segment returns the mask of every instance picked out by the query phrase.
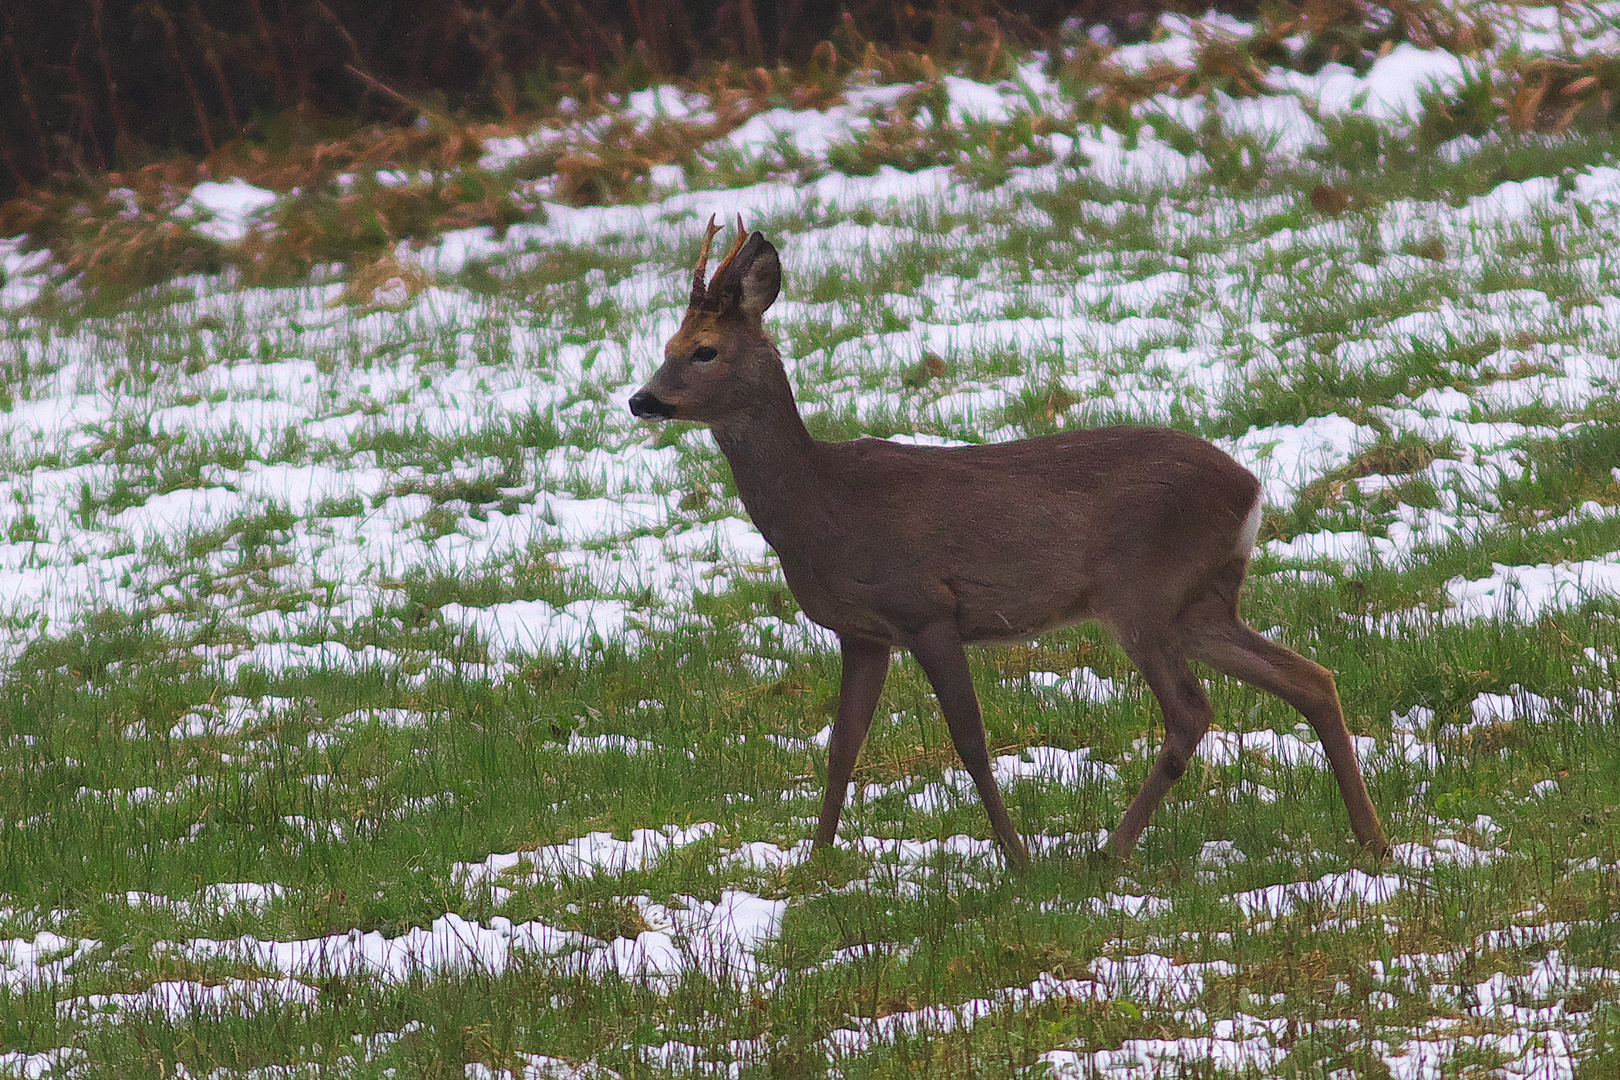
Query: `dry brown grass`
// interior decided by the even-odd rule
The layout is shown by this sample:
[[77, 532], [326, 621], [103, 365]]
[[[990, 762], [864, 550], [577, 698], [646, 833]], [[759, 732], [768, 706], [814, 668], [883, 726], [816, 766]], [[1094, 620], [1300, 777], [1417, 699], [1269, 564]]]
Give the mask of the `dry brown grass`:
[[[846, 18], [800, 65], [713, 63], [676, 85], [706, 101], [704, 116], [636, 122], [621, 115], [623, 98], [647, 73], [631, 65], [559, 76], [538, 99], [576, 102], [566, 115], [554, 104], [526, 111], [509, 78], [500, 122], [474, 122], [425, 97], [407, 97], [356, 68], [410, 122], [355, 126], [302, 105], [275, 118], [260, 141], [237, 137], [200, 158], [177, 157], [137, 169], [97, 172], [83, 168], [0, 204], [0, 235], [26, 235], [29, 249], [49, 249], [64, 281], [73, 280], [85, 294], [125, 294], [185, 273], [235, 268], [246, 282], [298, 281], [320, 263], [374, 266], [403, 242], [421, 244], [448, 230], [485, 226], [498, 232], [543, 214], [543, 200], [586, 206], [631, 201], [651, 194], [650, 173], [660, 165], [706, 168], [704, 148], [770, 107], [824, 108], [838, 101], [850, 80], [916, 84], [856, 142], [835, 149], [830, 165], [850, 173], [951, 164], [975, 182], [994, 183], [1011, 167], [1042, 165], [1052, 157], [1039, 138], [1059, 126], [1093, 123], [1136, 125], [1132, 108], [1158, 94], [1256, 96], [1270, 92], [1266, 76], [1277, 64], [1311, 70], [1333, 60], [1363, 70], [1400, 41], [1469, 54], [1496, 40], [1494, 27], [1432, 4], [1401, 0], [1375, 10], [1369, 0], [1306, 0], [1257, 17], [1247, 41], [1197, 23], [1194, 61], [1127, 72], [1110, 61], [1111, 49], [1082, 38], [1053, 49], [1051, 67], [1070, 96], [1068, 117], [1036, 117], [1003, 130], [965, 132], [944, 119], [945, 73], [995, 80], [1013, 73], [1020, 49], [1008, 46], [1006, 23], [977, 17], [925, 36], [873, 37], [859, 20]], [[1620, 121], [1620, 60], [1596, 55], [1578, 61], [1512, 57], [1459, 100], [1435, 101], [1418, 135], [1429, 141], [1499, 125], [1511, 131], [1560, 132], [1574, 124], [1605, 125]], [[236, 178], [288, 195], [241, 241], [223, 246], [194, 231], [176, 212], [198, 181]], [[550, 130], [532, 153], [499, 171], [476, 166], [486, 139]], [[1364, 195], [1352, 186], [1323, 184], [1309, 194], [1315, 210], [1334, 217], [1360, 209]], [[383, 170], [404, 174], [403, 182], [379, 182]]]

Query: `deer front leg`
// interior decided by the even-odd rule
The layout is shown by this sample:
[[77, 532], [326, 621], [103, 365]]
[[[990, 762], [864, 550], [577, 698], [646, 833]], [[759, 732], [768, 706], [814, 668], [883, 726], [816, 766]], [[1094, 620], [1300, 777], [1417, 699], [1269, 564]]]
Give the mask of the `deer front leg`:
[[841, 637], [842, 667], [839, 704], [831, 735], [827, 787], [812, 849], [833, 844], [854, 765], [873, 718], [889, 665], [891, 647], [888, 643], [850, 637]]
[[1021, 870], [1031, 863], [1028, 850], [1011, 821], [991, 770], [981, 712], [964, 649], [955, 626], [949, 623], [934, 623], [906, 642], [934, 688], [956, 750], [977, 789], [990, 820], [993, 832], [1009, 863]]

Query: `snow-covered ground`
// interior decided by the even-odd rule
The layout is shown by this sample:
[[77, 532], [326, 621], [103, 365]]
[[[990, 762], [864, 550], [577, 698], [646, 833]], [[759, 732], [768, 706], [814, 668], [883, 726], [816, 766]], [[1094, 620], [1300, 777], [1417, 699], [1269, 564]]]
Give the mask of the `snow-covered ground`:
[[[1019, 438], [1018, 402], [1063, 390], [1063, 418], [1216, 419], [1258, 385], [1287, 384], [1318, 347], [1290, 326], [1292, 292], [1350, 291], [1366, 314], [1336, 331], [1326, 355], [1347, 368], [1387, 369], [1415, 351], [1497, 341], [1473, 371], [1357, 414], [1257, 425], [1216, 440], [1262, 478], [1269, 503], [1282, 508], [1372, 446], [1408, 435], [1450, 450], [1411, 475], [1338, 478], [1370, 498], [1397, 480], [1427, 480], [1434, 502], [1396, 505], [1371, 528], [1327, 527], [1263, 545], [1272, 573], [1412, 571], [1447, 540], [1476, 541], [1515, 518], [1498, 493], [1522, 472], [1526, 445], [1566, 435], [1620, 386], [1619, 169], [1610, 163], [1502, 184], [1462, 205], [1399, 198], [1366, 215], [1297, 215], [1295, 195], [1192, 190], [1213, 164], [1145, 127], [1134, 136], [1072, 124], [1041, 139], [1053, 160], [983, 190], [950, 166], [692, 191], [678, 167], [657, 170], [655, 200], [593, 209], [548, 203], [544, 222], [453, 233], [395, 255], [436, 282], [419, 291], [387, 284], [366, 308], [342, 304], [343, 281], [261, 290], [210, 277], [179, 282], [190, 294], [128, 317], [58, 324], [26, 310], [53, 274], [47, 260], [0, 240], [0, 315], [9, 407], [0, 413], [0, 657], [7, 672], [41, 639], [95, 631], [101, 613], [122, 612], [226, 680], [244, 671], [407, 669], [417, 683], [447, 672], [502, 681], [534, 656], [643, 643], [678, 626], [705, 626], [703, 596], [778, 577], [770, 551], [720, 486], [705, 432], [661, 436], [631, 419], [625, 406], [679, 321], [694, 238], [711, 212], [765, 228], [782, 252], [789, 284], [770, 316], [807, 411], [866, 422], [895, 418], [931, 439]], [[217, 983], [162, 981], [136, 994], [91, 994], [59, 1003], [70, 1014], [256, 1008], [263, 999], [312, 1003], [319, 974], [360, 970], [385, 980], [466, 968], [499, 974], [517, 953], [551, 955], [660, 986], [704, 964], [769, 992], [780, 975], [759, 962], [789, 903], [737, 889], [675, 905], [633, 896], [646, 930], [606, 942], [538, 920], [471, 922], [454, 913], [393, 938], [373, 930], [294, 940], [188, 938], [169, 943], [176, 958], [239, 961], [262, 975]], [[1620, 972], [1567, 965], [1555, 948], [1520, 972], [1473, 980], [1461, 955], [1422, 953], [1375, 960], [1492, 1019], [1484, 1035], [1460, 1020], [1383, 1050], [1392, 1077], [1428, 1080], [1463, 1045], [1502, 1056], [1508, 1076], [1573, 1076], [1579, 992], [1598, 986], [1612, 1001]], [[1396, 131], [1413, 124], [1422, 90], [1457, 84], [1487, 61], [1401, 44], [1360, 75], [1341, 65], [1273, 75], [1279, 93], [1254, 99], [1157, 97], [1135, 111], [1196, 130], [1214, 109], [1230, 133], [1261, 138], [1275, 168], [1305, 161], [1328, 137], [1315, 117], [1361, 113]], [[1082, 977], [1042, 978], [967, 1002], [852, 1022], [826, 1040], [835, 1060], [915, 1031], [946, 1031], [1048, 999], [1188, 1003], [1222, 970], [1152, 954], [1096, 956]], [[1620, 550], [1454, 577], [1383, 628], [1537, 618], [1620, 590]], [[1246, 920], [1280, 920], [1304, 905], [1356, 920], [1442, 866], [1481, 866], [1500, 855], [1488, 817], [1467, 838], [1401, 846], [1392, 866], [1232, 892], [1220, 898]], [[1150, 1077], [1183, 1060], [1267, 1073], [1285, 1057], [1286, 1022], [1191, 1010], [1209, 1034], [1045, 1055], [1053, 1076]], [[500, 897], [517, 880], [642, 870], [716, 831], [700, 823], [639, 829], [627, 842], [597, 831], [541, 850], [495, 852], [457, 867], [461, 886]], [[764, 111], [721, 140], [725, 153], [827, 155], [860, 139], [909, 87], [859, 86], [826, 111]], [[998, 252], [1015, 231], [1053, 229], [1047, 196], [1075, 197], [1070, 217], [1106, 229], [1143, 214], [1158, 248], [1084, 251], [1077, 265], [1044, 270]], [[1577, 56], [1620, 52], [1614, 4], [1587, 8], [1491, 8], [1517, 31], [1497, 45]], [[1000, 84], [945, 78], [951, 121], [1002, 124], [1071, 107], [1039, 61]], [[42, 929], [0, 942], [0, 975], [13, 990], [61, 980], [99, 942]], [[262, 223], [279, 196], [239, 181], [199, 185], [183, 212], [200, 232], [234, 243]], [[455, 275], [474, 263], [517, 278], [569, 248], [639, 266], [489, 297], [460, 286]], [[401, 581], [490, 579], [509, 580], [514, 594], [482, 604], [467, 597], [432, 608], [428, 639], [405, 633], [396, 614]], [[1320, 768], [1314, 741], [1274, 732], [1215, 731], [1200, 750], [1211, 766], [1257, 757], [1278, 768]], [[1569, 252], [1560, 267], [1581, 295], [1477, 286], [1525, 238]], [[1115, 765], [1046, 746], [996, 762], [1004, 784], [1117, 782]], [[173, 740], [241, 734], [292, 703], [229, 697], [163, 727]], [[851, 844], [901, 874], [925, 875], [942, 849], [985, 864], [995, 857], [983, 840], [897, 841], [863, 836]], [[1161, 39], [1112, 54], [1128, 70], [1190, 58], [1199, 35], [1244, 36], [1245, 26], [1167, 18]], [[1393, 741], [1360, 740], [1368, 770], [1432, 762], [1437, 733], [1416, 713], [1397, 718]], [[828, 640], [800, 616], [749, 623], [761, 670]], [[937, 783], [872, 785], [858, 799], [900, 794], [926, 812], [973, 800], [966, 777], [949, 769]], [[1115, 680], [1077, 668], [1033, 675], [1039, 693], [1102, 704], [1121, 693]], [[650, 123], [705, 116], [707, 101], [663, 87], [629, 96], [626, 113]], [[1546, 715], [1547, 699], [1525, 690], [1475, 699], [1475, 726]], [[809, 849], [752, 842], [726, 851], [729, 866], [770, 873], [802, 864]], [[482, 167], [494, 169], [569, 133], [554, 127], [488, 145]], [[202, 903], [262, 908], [280, 886], [211, 882]], [[0, 1053], [0, 1067], [33, 1076], [82, 1060], [68, 1051]], [[709, 1074], [700, 1051], [675, 1040], [648, 1051], [651, 1063]], [[898, 378], [927, 352], [945, 358], [951, 374], [912, 394]], [[1564, 530], [1612, 518], [1614, 499], [1595, 498], [1546, 523]], [[839, 274], [872, 294], [821, 300], [814, 286]], [[902, 289], [896, 260], [926, 255], [937, 268]], [[576, 741], [577, 753], [638, 753], [637, 743]], [[1133, 918], [1155, 899], [1110, 895], [1104, 906]], [[536, 1056], [522, 1076], [586, 1075]], [[1037, 851], [1087, 846], [1096, 838], [1037, 836]], [[1465, 287], [1410, 302], [1438, 274]], [[1464, 158], [1489, 146], [1463, 136], [1443, 150]], [[997, 353], [1022, 358], [1009, 372], [974, 366]], [[1204, 852], [1210, 868], [1243, 859], [1217, 844]], [[93, 797], [162, 802], [149, 787]], [[452, 661], [436, 653], [447, 640], [476, 646]], [[1552, 942], [1555, 926], [1506, 927]], [[1445, 259], [1402, 253], [1436, 240]], [[400, 728], [422, 720], [403, 713], [373, 720]]]

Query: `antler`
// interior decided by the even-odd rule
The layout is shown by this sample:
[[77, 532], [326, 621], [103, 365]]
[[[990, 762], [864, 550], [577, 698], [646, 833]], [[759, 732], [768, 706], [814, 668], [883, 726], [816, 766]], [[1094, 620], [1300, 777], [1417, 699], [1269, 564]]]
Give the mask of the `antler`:
[[737, 219], [737, 237], [710, 281], [718, 281], [725, 273], [744, 244], [748, 234], [744, 226], [742, 216], [739, 212]]
[[706, 228], [699, 257], [694, 272], [690, 306], [697, 307], [703, 303], [706, 293], [705, 270], [713, 239], [722, 229], [712, 215]]
[[706, 229], [698, 261], [694, 273], [690, 304], [694, 308], [706, 305], [708, 298], [708, 287], [723, 276], [744, 244], [748, 235], [739, 212], [737, 219], [737, 236], [707, 286], [705, 282], [705, 271], [713, 239], [722, 229], [712, 215]]

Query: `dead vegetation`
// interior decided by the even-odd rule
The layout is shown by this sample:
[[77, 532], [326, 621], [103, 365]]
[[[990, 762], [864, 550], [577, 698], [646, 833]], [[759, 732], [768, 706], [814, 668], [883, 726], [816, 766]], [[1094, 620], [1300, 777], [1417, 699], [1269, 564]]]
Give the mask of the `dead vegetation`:
[[[363, 67], [367, 46], [348, 39], [340, 69], [358, 95], [335, 111], [340, 98], [280, 53], [285, 28], [262, 19], [236, 36], [212, 32], [206, 5], [164, 22], [160, 3], [141, 6], [159, 23], [173, 91], [186, 99], [169, 111], [170, 142], [193, 151], [159, 157], [119, 95], [119, 72], [108, 58], [96, 77], [78, 68], [72, 139], [40, 142], [52, 120], [40, 82], [17, 50], [28, 28], [12, 17], [0, 55], [23, 94], [0, 107], [0, 137], [15, 194], [0, 206], [0, 236], [26, 236], [24, 249], [51, 251], [60, 281], [85, 295], [123, 295], [187, 273], [233, 270], [247, 283], [298, 281], [321, 264], [367, 265], [450, 230], [489, 227], [499, 236], [515, 223], [543, 218], [545, 201], [594, 206], [647, 198], [659, 166], [677, 166], [697, 183], [740, 183], [759, 178], [716, 159], [712, 144], [766, 109], [828, 108], [852, 82], [914, 84], [856, 143], [833, 147], [823, 167], [863, 175], [885, 166], [911, 170], [948, 163], [976, 184], [996, 183], [1009, 169], [1052, 161], [1043, 135], [1089, 123], [1137, 128], [1133, 107], [1159, 94], [1251, 97], [1272, 92], [1268, 74], [1280, 67], [1311, 72], [1332, 61], [1363, 72], [1400, 42], [1471, 55], [1497, 41], [1497, 29], [1434, 3], [1306, 0], [1257, 14], [1247, 39], [1197, 21], [1191, 62], [1163, 61], [1132, 70], [1112, 61], [1113, 47], [1079, 28], [1055, 29], [1061, 9], [964, 8], [960, 20], [909, 14], [880, 19], [876, 5], [847, 10], [808, 45], [778, 31], [775, 13], [745, 1], [721, 6], [742, 22], [686, 20], [683, 41], [657, 40], [649, 7], [633, 20], [641, 39], [602, 29], [616, 17], [610, 9], [589, 35], [563, 34], [559, 54], [521, 53], [534, 64], [518, 79], [514, 25], [456, 4], [464, 24], [445, 39], [452, 54], [475, 24], [488, 32], [478, 76], [453, 93], [428, 78], [442, 61], [420, 56], [409, 80]], [[1431, 95], [1413, 138], [1426, 148], [1459, 134], [1561, 132], [1573, 126], [1604, 128], [1620, 122], [1620, 61], [1602, 55], [1564, 59], [1513, 53], [1447, 95]], [[1067, 115], [1025, 117], [981, 130], [947, 121], [946, 74], [991, 81], [1011, 76], [1031, 43], [1042, 45], [1067, 100]], [[194, 228], [184, 205], [197, 182], [237, 177], [286, 196], [241, 239], [222, 244]], [[625, 95], [656, 80], [670, 82], [701, 106], [684, 115], [637, 119], [624, 114]], [[1310, 193], [1314, 209], [1330, 217], [1359, 211], [1365, 199], [1354, 185], [1324, 184]], [[253, 69], [273, 89], [266, 109], [249, 96], [231, 60], [258, 41], [262, 47]], [[1092, 4], [1071, 9], [1126, 36], [1139, 33], [1125, 7]], [[530, 149], [489, 168], [479, 166], [488, 142], [523, 137]], [[707, 39], [711, 56], [731, 44], [721, 23], [747, 37], [725, 61], [703, 60], [695, 43]], [[341, 31], [345, 7], [319, 5]], [[794, 161], [777, 170], [795, 177]]]

